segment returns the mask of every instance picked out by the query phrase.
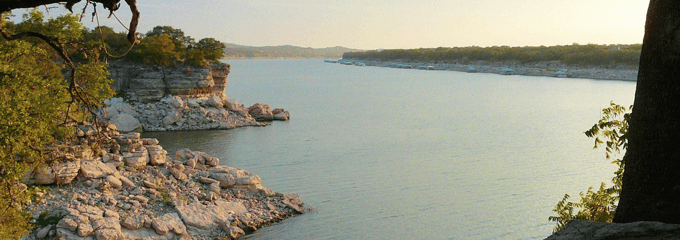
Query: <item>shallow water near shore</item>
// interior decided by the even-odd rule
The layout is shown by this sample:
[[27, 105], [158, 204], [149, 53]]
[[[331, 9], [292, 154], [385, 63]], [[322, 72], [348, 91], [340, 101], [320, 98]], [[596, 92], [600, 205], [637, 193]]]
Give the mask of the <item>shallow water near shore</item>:
[[316, 210], [261, 229], [242, 239], [538, 239], [548, 237], [555, 224], [547, 220], [556, 204], [566, 192], [575, 198], [589, 187], [610, 181], [615, 167], [605, 160], [603, 150], [592, 150], [593, 141], [582, 133], [599, 120], [601, 111], [611, 100], [626, 107], [633, 103], [636, 82], [518, 76], [351, 66], [325, 63], [321, 60], [228, 60], [232, 67], [226, 94], [246, 106], [259, 102], [291, 111], [291, 121], [273, 122], [271, 126], [209, 131], [146, 133], [144, 137], [155, 137], [171, 154], [181, 148], [202, 151], [221, 159], [221, 164], [245, 169], [262, 177], [262, 186], [284, 193], [296, 192]]

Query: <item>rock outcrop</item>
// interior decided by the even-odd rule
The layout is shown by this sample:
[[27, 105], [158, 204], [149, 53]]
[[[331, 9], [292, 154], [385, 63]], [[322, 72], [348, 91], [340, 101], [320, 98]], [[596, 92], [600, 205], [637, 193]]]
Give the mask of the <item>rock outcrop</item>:
[[177, 96], [169, 95], [156, 102], [145, 103], [137, 102], [127, 102], [120, 98], [113, 98], [106, 101], [104, 106], [99, 112], [99, 116], [104, 120], [115, 124], [120, 132], [161, 131], [192, 130], [221, 129], [231, 129], [246, 126], [266, 126], [266, 124], [257, 121], [290, 120], [290, 113], [282, 109], [271, 109], [268, 105], [257, 103], [248, 109], [234, 101], [223, 99], [216, 95], [205, 98], [199, 98], [183, 99]]
[[618, 239], [680, 239], [680, 224], [667, 224], [659, 222], [644, 222], [622, 223], [605, 223], [590, 221], [582, 221], [572, 220], [565, 225], [562, 230], [546, 238], [548, 240], [595, 240]]
[[[173, 157], [167, 155], [156, 139], [142, 139], [139, 133], [118, 134], [113, 125], [102, 123], [104, 135], [112, 140], [104, 143], [102, 148], [92, 149], [86, 145], [53, 147], [53, 158], [58, 164], [28, 173], [24, 183], [30, 185], [44, 185], [48, 190], [36, 189], [41, 197], [30, 206], [36, 224], [40, 226], [28, 235], [26, 239], [213, 239], [224, 237], [233, 239], [266, 225], [308, 210], [298, 195], [277, 193], [263, 187], [258, 176], [241, 169], [220, 165], [219, 160], [205, 153], [186, 149], [176, 152]], [[92, 142], [97, 135], [87, 130], [78, 142]]]
[[229, 64], [217, 62], [212, 62], [206, 67], [198, 67], [181, 64], [172, 67], [156, 66], [146, 66], [122, 61], [110, 64], [108, 71], [111, 73], [110, 78], [114, 80], [112, 88], [118, 92], [124, 93], [126, 98], [132, 101], [144, 103], [156, 102], [166, 96], [170, 95], [179, 96], [183, 98], [203, 98], [215, 95], [223, 99], [227, 99], [224, 91], [227, 85], [227, 77], [230, 71]]
[[225, 93], [228, 75], [231, 69], [229, 64], [214, 62], [205, 68], [192, 67], [180, 64], [173, 67], [147, 66], [122, 62], [118, 62], [110, 65], [111, 78], [115, 80], [111, 87], [124, 95], [124, 98], [113, 98], [106, 101], [104, 106], [99, 111], [99, 115], [104, 121], [108, 121], [117, 125], [119, 132], [163, 131], [186, 130], [229, 129], [245, 126], [267, 126], [257, 121], [289, 120], [291, 114], [282, 109], [271, 110], [268, 105], [258, 103], [250, 108], [246, 108], [235, 101], [230, 101]]

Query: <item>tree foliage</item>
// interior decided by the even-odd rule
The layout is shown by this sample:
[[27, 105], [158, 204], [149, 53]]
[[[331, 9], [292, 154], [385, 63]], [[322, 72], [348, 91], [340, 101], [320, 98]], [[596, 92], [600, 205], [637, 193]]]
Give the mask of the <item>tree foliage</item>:
[[205, 60], [216, 61], [224, 57], [225, 55], [224, 49], [227, 48], [225, 44], [213, 38], [202, 38], [196, 45], [197, 49], [205, 54]]
[[176, 64], [180, 57], [180, 53], [176, 51], [176, 46], [173, 42], [171, 38], [166, 34], [161, 34], [163, 35], [146, 37], [141, 40], [141, 43], [138, 49], [138, 53], [141, 57], [142, 62], [149, 64], [164, 65], [168, 66]]
[[579, 202], [569, 202], [570, 195], [565, 194], [562, 200], [558, 202], [556, 206], [553, 210], [559, 216], [550, 216], [549, 220], [557, 222], [554, 232], [559, 231], [568, 221], [573, 220], [607, 222], [612, 222], [614, 217], [622, 186], [622, 178], [625, 166], [623, 160], [619, 159], [612, 159], [623, 151], [627, 150], [628, 142], [628, 125], [630, 118], [630, 112], [626, 112], [626, 108], [611, 102], [609, 107], [602, 109], [603, 117], [590, 129], [585, 131], [585, 135], [590, 138], [595, 138], [594, 148], [598, 148], [605, 144], [605, 155], [607, 160], [612, 160], [612, 163], [618, 167], [612, 180], [613, 185], [607, 188], [605, 183], [601, 183], [599, 189], [595, 192], [591, 186], [585, 193], [581, 192]]
[[[21, 181], [25, 172], [47, 163], [49, 150], [46, 146], [60, 141], [69, 141], [73, 136], [75, 126], [94, 120], [91, 111], [100, 105], [103, 100], [111, 97], [110, 81], [104, 64], [100, 63], [98, 52], [82, 47], [88, 44], [83, 42], [82, 27], [76, 16], [68, 15], [46, 19], [42, 13], [33, 11], [24, 15], [21, 23], [15, 24], [0, 20], [0, 27], [6, 38], [0, 38], [0, 239], [18, 238], [30, 229], [29, 216], [25, 211], [32, 192]], [[87, 53], [90, 57], [76, 65], [67, 56], [76, 52]], [[20, 35], [29, 31], [32, 35]], [[39, 35], [45, 38], [30, 37]], [[63, 51], [55, 51], [55, 47]]]
[[[181, 29], [176, 29], [169, 26], [156, 26], [142, 37], [140, 46], [127, 56], [127, 59], [147, 64], [153, 64], [165, 66], [171, 66], [181, 62], [191, 65], [203, 67], [207, 66], [207, 61], [216, 61], [224, 57], [224, 52], [225, 44], [213, 38], [205, 38], [196, 43], [192, 37], [185, 35]], [[127, 45], [120, 43], [120, 40], [124, 33], [118, 33], [117, 36], [111, 34], [111, 38], [106, 37], [102, 40], [116, 52], [125, 51]]]

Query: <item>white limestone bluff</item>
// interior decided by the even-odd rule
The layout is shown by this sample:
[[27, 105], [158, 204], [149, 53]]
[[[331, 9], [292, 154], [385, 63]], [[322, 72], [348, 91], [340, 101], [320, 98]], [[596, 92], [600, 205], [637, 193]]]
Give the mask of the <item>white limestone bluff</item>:
[[290, 116], [289, 112], [282, 109], [271, 109], [268, 105], [258, 103], [248, 108], [235, 101], [230, 101], [224, 92], [228, 83], [227, 78], [231, 70], [230, 65], [217, 62], [211, 63], [205, 68], [196, 67], [179, 64], [173, 67], [147, 66], [120, 62], [111, 64], [109, 70], [114, 81], [112, 88], [123, 95], [122, 97], [109, 99], [98, 112], [99, 117], [104, 121], [110, 122], [117, 126], [119, 132], [164, 131], [220, 129], [230, 129], [246, 126], [266, 126], [266, 124], [257, 121], [289, 120]]
[[[169, 157], [157, 140], [140, 138], [140, 133], [119, 134], [113, 124], [101, 123], [102, 133], [91, 126], [79, 127], [77, 140], [71, 144], [52, 146], [52, 164], [27, 172], [23, 181], [24, 186], [38, 189], [38, 198], [30, 205], [34, 221], [39, 226], [24, 239], [211, 239], [223, 238], [233, 239], [266, 225], [309, 210], [296, 194], [284, 194], [272, 191], [262, 186], [260, 177], [244, 170], [220, 165], [218, 159], [201, 152], [184, 149]], [[98, 134], [102, 134], [107, 140], [99, 147], [91, 146]]]

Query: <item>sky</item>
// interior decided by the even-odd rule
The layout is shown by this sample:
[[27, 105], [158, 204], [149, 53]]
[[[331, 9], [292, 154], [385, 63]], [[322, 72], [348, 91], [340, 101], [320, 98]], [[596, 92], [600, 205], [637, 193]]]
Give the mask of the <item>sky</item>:
[[[577, 44], [627, 44], [642, 43], [645, 19], [649, 0], [433, 0], [337, 0], [329, 1], [301, 0], [137, 0], [141, 16], [138, 31], [144, 33], [159, 25], [166, 25], [181, 29], [196, 40], [212, 37], [223, 42], [252, 46], [268, 46], [289, 45], [319, 48], [340, 46], [358, 49], [396, 49], [479, 46], [545, 46]], [[106, 19], [107, 12], [99, 5], [100, 24], [112, 27], [118, 31], [127, 31], [114, 18]], [[115, 14], [127, 25], [130, 18], [130, 10], [122, 0], [121, 7]], [[92, 10], [90, 6], [82, 23], [91, 28], [95, 26], [90, 17]], [[84, 3], [79, 3], [74, 8], [78, 13], [82, 11]], [[56, 16], [60, 11], [52, 9], [49, 16]]]

